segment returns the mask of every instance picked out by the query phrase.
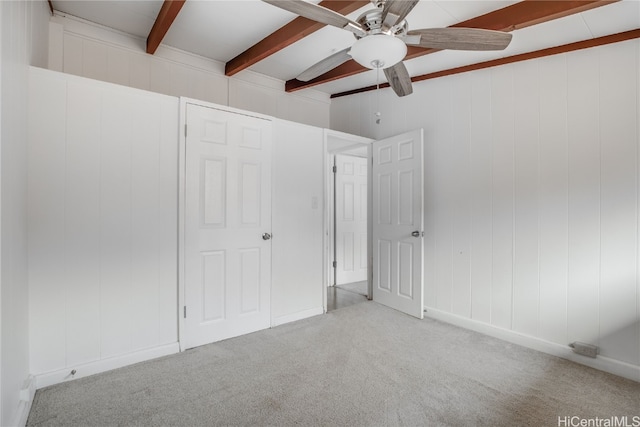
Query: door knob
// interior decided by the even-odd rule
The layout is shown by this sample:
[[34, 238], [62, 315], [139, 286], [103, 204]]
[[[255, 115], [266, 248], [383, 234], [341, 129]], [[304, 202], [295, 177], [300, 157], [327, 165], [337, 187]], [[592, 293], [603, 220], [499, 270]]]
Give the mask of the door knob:
[[270, 240], [272, 236], [271, 235], [270, 233], [263, 233], [262, 238], [262, 239], [266, 241], [266, 240]]
[[414, 231], [410, 234], [414, 237], [420, 237], [422, 233], [420, 231], [416, 230], [417, 231]]

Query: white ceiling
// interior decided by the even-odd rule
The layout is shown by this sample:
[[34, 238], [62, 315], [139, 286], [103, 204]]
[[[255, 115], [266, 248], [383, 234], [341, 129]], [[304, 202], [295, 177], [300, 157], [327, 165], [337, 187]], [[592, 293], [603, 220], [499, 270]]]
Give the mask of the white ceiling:
[[[227, 62], [296, 17], [295, 15], [258, 0], [187, 0], [164, 39], [164, 44], [222, 62]], [[406, 61], [409, 73], [413, 76], [488, 60], [594, 38], [640, 28], [640, 0], [621, 0], [621, 1], [537, 25], [514, 31], [512, 43], [506, 50], [498, 52], [477, 52], [443, 51]], [[132, 1], [114, 0], [53, 0], [53, 6], [58, 11], [144, 38], [148, 35], [162, 5], [163, 0], [136, 0]], [[253, 71], [282, 80], [290, 80], [310, 66], [336, 51], [351, 45], [355, 40], [351, 32], [327, 26], [303, 39], [250, 67]], [[407, 18], [410, 29], [444, 27], [502, 8], [517, 2], [516, 0], [421, 0]], [[376, 84], [376, 71], [370, 71], [313, 87], [331, 94]], [[366, 6], [348, 16], [354, 19], [370, 6]]]

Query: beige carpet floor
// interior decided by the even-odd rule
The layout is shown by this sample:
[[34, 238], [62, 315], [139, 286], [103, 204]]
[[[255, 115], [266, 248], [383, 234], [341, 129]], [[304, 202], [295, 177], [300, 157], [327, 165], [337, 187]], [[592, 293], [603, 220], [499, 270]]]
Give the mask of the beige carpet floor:
[[36, 395], [28, 422], [29, 426], [202, 426], [232, 425], [290, 426], [559, 426], [558, 417], [603, 418], [640, 416], [640, 383], [635, 382], [434, 320], [418, 320], [371, 302], [365, 302], [301, 321], [190, 350], [185, 352], [39, 390]]

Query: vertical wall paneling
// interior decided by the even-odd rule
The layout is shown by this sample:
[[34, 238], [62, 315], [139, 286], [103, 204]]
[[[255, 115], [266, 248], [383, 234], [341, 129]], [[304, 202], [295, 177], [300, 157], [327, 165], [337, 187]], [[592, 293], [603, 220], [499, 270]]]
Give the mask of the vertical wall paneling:
[[172, 81], [171, 93], [167, 94], [174, 96], [185, 96], [184, 94], [188, 94], [187, 96], [191, 96], [196, 95], [193, 90], [195, 81], [197, 81], [197, 71], [188, 69], [186, 67], [182, 67], [176, 64], [172, 64], [171, 71], [171, 83]]
[[595, 51], [578, 51], [567, 54], [568, 90], [568, 138], [569, 179], [568, 212], [569, 217], [568, 242], [568, 341], [581, 341], [598, 345], [600, 314], [599, 310], [600, 276], [600, 170], [599, 87], [599, 49]]
[[468, 75], [459, 75], [452, 79], [452, 147], [451, 177], [452, 181], [451, 196], [453, 213], [452, 218], [452, 284], [451, 311], [456, 314], [467, 317], [471, 317], [470, 258], [471, 230], [471, 201], [469, 197], [471, 184], [470, 175], [470, 130], [472, 83]]
[[[637, 342], [637, 349], [640, 354], [640, 258], [637, 262], [636, 279], [636, 287], [637, 303], [636, 307], [638, 327]], [[636, 46], [635, 50], [637, 71], [636, 76], [636, 89], [637, 93], [636, 102], [636, 112], [640, 117], [640, 40], [636, 40]], [[638, 120], [636, 124], [636, 138], [639, 142], [637, 152], [637, 161], [636, 165], [637, 177], [636, 183], [637, 189], [637, 201], [636, 208], [640, 211], [640, 120]], [[637, 232], [638, 238], [636, 246], [636, 250], [640, 253], [640, 213], [637, 218]]]
[[258, 112], [267, 115], [275, 116], [277, 113], [277, 101], [273, 94], [273, 89], [263, 87], [250, 83], [238, 80], [231, 80], [229, 83], [229, 104], [235, 108]]
[[[403, 103], [402, 108], [389, 108], [386, 114], [386, 120], [391, 126], [391, 134], [396, 135], [404, 132], [404, 129], [407, 129], [407, 116], [406, 111], [408, 106], [414, 103], [407, 98], [400, 98], [400, 101]], [[382, 102], [386, 105], [391, 105], [392, 103], [398, 97], [391, 91], [381, 91]]]
[[636, 298], [630, 298], [635, 295], [637, 279], [637, 202], [637, 154], [638, 146], [637, 125], [638, 117], [635, 81], [639, 71], [635, 68], [636, 63], [637, 47], [630, 44], [620, 44], [600, 52], [599, 99], [600, 112], [601, 218], [600, 287], [599, 300], [600, 322], [600, 340], [602, 355], [640, 365], [640, 355], [635, 341], [640, 326], [637, 317]]
[[63, 48], [61, 49], [63, 53], [63, 67], [62, 71], [66, 73], [81, 76], [83, 75], [83, 40], [80, 38], [72, 36], [73, 35], [63, 33]]
[[102, 81], [106, 81], [109, 70], [107, 66], [107, 54], [108, 50], [106, 45], [90, 40], [83, 40], [82, 45], [82, 76]]
[[[328, 95], [314, 90], [308, 90], [297, 93], [285, 93], [283, 81], [277, 80], [248, 71], [241, 73], [241, 76], [229, 78], [225, 76], [223, 63], [165, 46], [151, 56], [140, 50], [143, 40], [72, 18], [55, 15], [50, 24], [60, 30], [50, 32], [59, 39], [51, 41], [49, 64], [67, 73], [173, 96], [181, 96], [229, 106], [324, 128], [328, 127], [330, 119], [330, 101]], [[350, 110], [353, 117], [357, 117], [358, 110]]]
[[158, 179], [156, 183], [158, 194], [158, 215], [162, 232], [158, 234], [159, 279], [158, 284], [158, 312], [162, 315], [158, 316], [158, 344], [167, 344], [175, 342], [178, 335], [178, 323], [176, 319], [178, 315], [178, 296], [176, 290], [177, 276], [177, 252], [178, 232], [177, 228], [178, 220], [177, 198], [178, 190], [178, 147], [176, 143], [179, 131], [176, 121], [176, 105], [172, 99], [166, 99], [160, 104], [159, 119], [155, 125], [159, 128], [158, 165]]
[[29, 135], [30, 168], [29, 179], [30, 322], [31, 372], [43, 379], [41, 386], [68, 379], [68, 369], [76, 369], [79, 377], [177, 350], [177, 211], [178, 99], [45, 70], [31, 68], [30, 118], [39, 125]]
[[[30, 374], [29, 322], [28, 219], [28, 141], [30, 125], [28, 97], [29, 90], [28, 65], [46, 66], [47, 58], [49, 12], [45, 2], [2, 1], [0, 7], [0, 174], [0, 425], [25, 425], [32, 401], [21, 399], [21, 390], [33, 384]], [[45, 235], [42, 240], [47, 242], [51, 235]], [[57, 216], [59, 211], [51, 214]]]
[[[379, 117], [380, 123], [375, 124], [375, 130], [378, 135], [394, 135], [393, 131], [394, 125], [393, 120], [394, 112], [390, 106], [393, 101], [392, 96], [396, 95], [391, 91], [384, 90], [368, 91], [368, 96], [364, 98], [359, 107], [361, 110], [360, 116], [364, 113], [362, 124], [374, 123]], [[381, 116], [376, 116], [378, 112]]]
[[355, 132], [351, 126], [354, 122], [349, 119], [350, 113], [355, 103], [360, 101], [361, 97], [345, 97], [344, 102], [332, 102], [330, 117], [333, 128], [356, 134], [360, 132]]
[[[424, 292], [425, 306], [430, 307], [435, 307], [437, 303], [437, 298], [438, 284], [436, 280], [436, 230], [437, 206], [435, 201], [437, 196], [437, 159], [436, 152], [438, 148], [438, 142], [433, 131], [437, 121], [437, 109], [435, 105], [431, 104], [427, 104], [421, 107], [421, 111], [423, 114], [423, 120], [433, 125], [425, 127], [424, 145], [425, 149], [424, 157], [425, 200], [424, 204], [425, 218], [424, 224], [425, 228], [424, 249], [425, 254], [424, 285]], [[431, 85], [426, 85], [418, 88], [419, 91], [427, 93], [431, 89]]]
[[470, 263], [472, 319], [490, 324], [491, 320], [492, 254], [492, 157], [493, 145], [492, 141], [491, 76], [490, 70], [482, 70], [470, 75], [472, 83], [472, 97], [470, 127], [470, 173], [471, 183], [470, 187], [471, 211], [471, 240]]
[[175, 95], [171, 79], [172, 70], [173, 64], [169, 62], [163, 61], [154, 58], [148, 63], [150, 64], [149, 81], [149, 90], [154, 92], [167, 94], [168, 95]]
[[[425, 131], [425, 307], [432, 316], [490, 333], [640, 381], [640, 264], [637, 252], [640, 242], [640, 40], [633, 40], [415, 83], [413, 95], [404, 99], [385, 97], [387, 110], [398, 110], [393, 117], [405, 117], [406, 129], [389, 126], [379, 129], [365, 119], [365, 112], [361, 112], [360, 134], [381, 137], [422, 126]], [[335, 116], [369, 101], [370, 92], [332, 100], [332, 116], [338, 125], [352, 126]], [[567, 345], [576, 340], [600, 346], [600, 357], [594, 361], [572, 353]], [[465, 291], [465, 280], [469, 282], [470, 296]], [[468, 258], [464, 257], [464, 246], [468, 246]], [[450, 291], [450, 302], [442, 298]]]
[[453, 198], [454, 171], [446, 165], [453, 164], [453, 124], [451, 88], [453, 79], [446, 79], [442, 85], [432, 87], [431, 94], [442, 100], [441, 105], [436, 110], [433, 119], [440, 125], [434, 129], [432, 136], [436, 143], [435, 158], [441, 160], [436, 163], [435, 197], [434, 201], [435, 207], [435, 276], [436, 296], [435, 307], [442, 310], [450, 311], [452, 304], [452, 281], [453, 271], [452, 250], [453, 217], [449, 214]]
[[323, 310], [322, 280], [323, 274], [323, 190], [323, 162], [324, 138], [322, 129], [279, 120], [274, 122], [273, 155], [272, 227], [273, 231], [272, 250], [272, 324], [277, 324], [314, 314], [320, 314]]
[[128, 85], [132, 74], [131, 65], [131, 58], [125, 51], [113, 48], [108, 48], [106, 54], [107, 69], [106, 72], [106, 81], [116, 84], [123, 85]]
[[211, 84], [210, 77], [206, 72], [193, 69], [191, 75], [186, 79], [189, 83], [189, 89], [190, 97], [194, 97], [198, 99], [204, 99], [224, 105], [227, 101], [227, 91], [222, 89], [222, 88], [226, 89], [226, 85], [219, 85], [222, 87], [218, 87], [214, 84]]
[[[423, 97], [428, 96], [428, 88], [430, 87], [426, 81], [425, 84], [414, 85], [414, 94], [410, 97], [406, 99], [410, 100], [413, 99], [413, 105], [406, 106], [405, 118], [406, 116], [406, 128], [411, 129], [418, 129], [424, 126], [423, 125], [425, 120], [425, 113], [423, 109], [423, 104], [419, 102]], [[335, 98], [332, 104], [332, 120], [333, 118], [333, 103], [336, 103]], [[337, 103], [337, 107], [341, 107], [341, 103]]]
[[46, 68], [55, 71], [63, 71], [64, 54], [63, 51], [63, 43], [64, 33], [62, 25], [56, 24], [58, 23], [49, 22], [49, 36], [48, 55]]
[[[355, 103], [350, 113], [350, 116], [353, 120], [353, 133], [360, 135], [364, 135], [371, 137], [381, 138], [381, 125], [383, 119], [381, 115], [381, 123], [376, 125], [376, 112], [381, 112], [382, 115], [387, 107], [388, 106], [379, 104], [378, 91], [371, 91], [364, 94], [360, 99], [360, 103]], [[372, 129], [369, 135], [366, 134], [366, 129]]]
[[[65, 251], [61, 250], [58, 243], [65, 240], [65, 204], [59, 202], [65, 198], [65, 155], [67, 88], [64, 79], [58, 84], [51, 84], [47, 81], [32, 79], [30, 83], [30, 100], [38, 95], [40, 102], [30, 103], [30, 116], [44, 122], [29, 127], [29, 165], [30, 169], [28, 186], [29, 198], [28, 213], [29, 235], [29, 307], [31, 312], [41, 314], [37, 316], [30, 316], [30, 366], [32, 371], [45, 372], [63, 368], [66, 363], [64, 344], [66, 340], [66, 313], [58, 308], [66, 305], [66, 292], [60, 292], [65, 286]], [[46, 361], [36, 355], [48, 354]], [[43, 205], [48, 209], [41, 209]]]
[[540, 109], [539, 100], [538, 60], [527, 63], [518, 63], [513, 65], [515, 94], [514, 99], [514, 204], [513, 293], [513, 330], [527, 335], [536, 336], [538, 332], [539, 294], [539, 252], [538, 248], [539, 230], [539, 199], [538, 190]]
[[[151, 70], [150, 62], [151, 60], [149, 56], [137, 55], [129, 55], [130, 59], [130, 64], [129, 69], [130, 73], [127, 86], [130, 86], [134, 88], [145, 90], [150, 90], [150, 76]], [[115, 73], [115, 70], [111, 72]]]
[[[636, 90], [637, 94], [636, 101], [636, 114], [640, 117], [640, 40], [636, 40], [635, 46], [636, 66]], [[636, 290], [637, 302], [636, 309], [638, 326], [637, 331], [637, 349], [640, 354], [640, 259], [637, 260], [636, 279]], [[640, 119], [636, 123], [636, 138], [638, 142], [636, 170], [637, 174], [636, 186], [637, 188], [636, 209], [640, 210]], [[636, 250], [640, 253], [640, 213], [637, 217], [637, 233], [638, 239], [636, 245]]]
[[[102, 94], [102, 107], [100, 128], [101, 136], [99, 157], [100, 165], [100, 184], [99, 188], [100, 204], [99, 224], [100, 228], [99, 250], [100, 256], [100, 291], [101, 357], [111, 357], [131, 351], [132, 343], [130, 334], [125, 332], [132, 315], [132, 245], [132, 171], [131, 134], [133, 119], [127, 106], [134, 106], [129, 97], [116, 92]], [[139, 120], [144, 113], [135, 117]]]
[[137, 165], [131, 169], [130, 199], [131, 229], [131, 259], [137, 261], [131, 264], [131, 350], [138, 350], [151, 347], [159, 341], [159, 331], [156, 319], [160, 318], [160, 273], [161, 269], [160, 250], [161, 246], [159, 230], [162, 225], [160, 203], [160, 134], [161, 128], [156, 118], [162, 117], [162, 104], [156, 102], [151, 98], [136, 99], [132, 97], [129, 101], [140, 114], [131, 124], [130, 141], [131, 165]]
[[539, 224], [539, 323], [538, 334], [544, 340], [563, 345], [567, 344], [567, 282], [568, 260], [568, 154], [567, 93], [567, 59], [564, 54], [540, 59], [538, 63], [540, 93], [539, 98], [539, 190], [538, 194]]
[[491, 324], [510, 330], [512, 323], [513, 242], [514, 168], [514, 75], [513, 66], [496, 68], [492, 70], [492, 121], [493, 129], [492, 172], [492, 262], [491, 303]]
[[[66, 362], [68, 366], [91, 362], [100, 358], [100, 316], [95, 314], [100, 314], [100, 259], [101, 247], [100, 212], [100, 162], [101, 94], [98, 88], [83, 82], [68, 83], [66, 159], [65, 206], [65, 231], [64, 250], [66, 254], [65, 273], [66, 287], [60, 291], [66, 293]], [[73, 263], [73, 268], [69, 268], [68, 263]]]
[[[3, 359], [4, 355], [3, 348], [4, 344], [2, 338], [2, 328], [5, 321], [3, 318], [1, 309], [2, 305], [2, 290], [3, 280], [0, 273], [0, 423], [4, 420], [3, 414], [9, 411], [3, 409], [4, 403], [4, 393], [1, 384], [4, 384], [3, 378], [5, 366]], [[0, 30], [0, 92], [3, 88], [3, 76], [5, 72], [3, 66], [4, 58], [3, 54], [4, 50], [2, 47], [3, 39], [9, 35]], [[4, 118], [1, 116], [2, 111], [0, 108], [0, 178], [3, 170], [2, 165], [2, 142], [3, 138], [2, 134]], [[0, 24], [4, 26], [4, 22], [3, 16], [7, 14], [2, 5], [0, 5]], [[0, 226], [2, 217], [2, 207], [3, 203], [2, 198], [1, 181], [0, 184]], [[0, 227], [0, 268], [2, 264], [2, 232]], [[28, 325], [24, 325], [22, 330], [28, 330]], [[28, 306], [28, 298], [25, 302], [25, 306]], [[25, 363], [26, 369], [28, 370], [28, 363]], [[13, 418], [13, 413], [7, 419]], [[27, 351], [27, 356], [29, 356], [29, 351]], [[0, 106], [2, 101], [0, 97]]]
[[27, 56], [30, 65], [40, 67], [46, 68], [48, 64], [49, 49], [49, 28], [48, 24], [50, 15], [46, 12], [48, 4], [44, 5], [40, 4], [30, 5], [26, 19], [32, 31], [27, 34], [31, 42], [31, 50]]
[[285, 117], [291, 121], [324, 128], [328, 126], [330, 114], [326, 104], [319, 102], [315, 99], [305, 97], [301, 92], [298, 96], [294, 93], [285, 93], [277, 96], [276, 109], [276, 117]]

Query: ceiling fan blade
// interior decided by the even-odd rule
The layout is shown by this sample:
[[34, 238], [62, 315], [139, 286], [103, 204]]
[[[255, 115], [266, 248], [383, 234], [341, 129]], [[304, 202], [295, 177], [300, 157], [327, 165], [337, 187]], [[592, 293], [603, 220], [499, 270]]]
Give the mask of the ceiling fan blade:
[[296, 14], [303, 17], [328, 25], [340, 28], [346, 29], [361, 37], [366, 34], [359, 24], [336, 12], [324, 7], [302, 0], [261, 0], [272, 5]]
[[400, 62], [393, 66], [383, 70], [390, 85], [398, 96], [401, 97], [411, 94], [413, 92], [411, 79], [403, 62]]
[[[478, 51], [493, 50], [503, 50], [508, 46], [512, 38], [512, 34], [499, 31], [471, 28], [467, 28], [447, 27], [449, 28], [439, 28], [412, 30], [407, 32], [407, 39], [405, 40], [406, 44], [428, 48]], [[418, 35], [421, 37], [419, 43], [413, 43], [409, 38]]]
[[299, 80], [305, 82], [309, 81], [325, 73], [351, 59], [351, 57], [348, 52], [350, 51], [351, 47], [345, 49], [337, 52], [315, 64], [296, 77]]
[[382, 20], [390, 27], [399, 23], [406, 18], [406, 17], [417, 4], [420, 0], [388, 0], [384, 5], [382, 16]]

